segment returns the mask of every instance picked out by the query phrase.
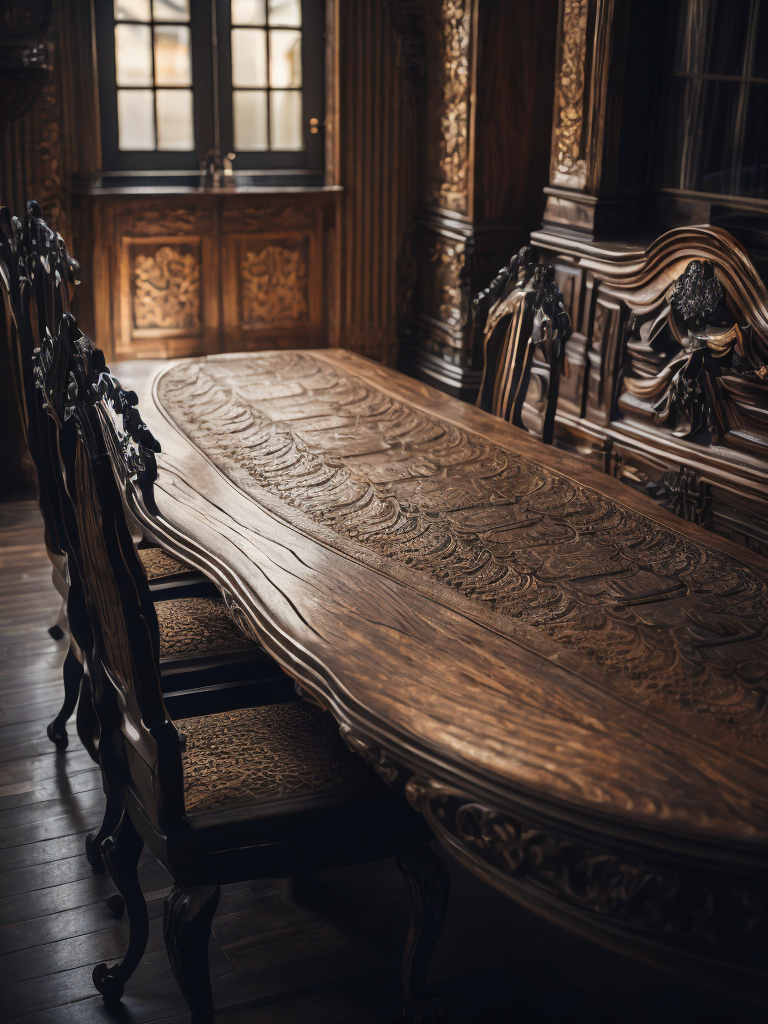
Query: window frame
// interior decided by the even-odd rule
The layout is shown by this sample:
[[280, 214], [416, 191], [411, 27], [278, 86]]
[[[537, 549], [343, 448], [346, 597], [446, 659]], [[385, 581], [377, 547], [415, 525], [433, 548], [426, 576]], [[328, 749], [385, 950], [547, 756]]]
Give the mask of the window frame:
[[[193, 108], [195, 147], [194, 151], [122, 151], [118, 145], [117, 92], [114, 32], [115, 23], [113, 0], [98, 0], [95, 4], [95, 29], [101, 134], [102, 170], [107, 174], [175, 174], [201, 173], [204, 157], [215, 148], [218, 122], [219, 148], [222, 156], [235, 151], [234, 172], [294, 175], [298, 172], [322, 175], [324, 171], [325, 47], [325, 0], [302, 0], [302, 119], [304, 134], [304, 150], [237, 152], [233, 147], [232, 85], [229, 0], [190, 0], [190, 20]], [[214, 89], [214, 48], [211, 44], [215, 19], [219, 78]], [[316, 38], [317, 45], [306, 46], [306, 38]], [[311, 131], [313, 117], [318, 131]], [[218, 115], [214, 108], [216, 97], [218, 101]]]

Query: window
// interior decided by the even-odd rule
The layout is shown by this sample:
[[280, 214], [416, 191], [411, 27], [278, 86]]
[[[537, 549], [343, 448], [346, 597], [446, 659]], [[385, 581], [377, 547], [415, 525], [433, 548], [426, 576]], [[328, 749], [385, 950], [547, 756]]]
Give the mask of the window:
[[665, 106], [665, 129], [661, 171], [663, 185], [671, 189], [747, 197], [768, 198], [768, 13], [768, 0], [677, 0], [672, 8], [674, 44], [668, 82], [668, 100]]
[[104, 0], [96, 5], [102, 130], [103, 165], [106, 172], [197, 172], [210, 152], [235, 153], [234, 171], [255, 172], [295, 171], [321, 173], [323, 165], [322, 137], [324, 24], [322, 0]]

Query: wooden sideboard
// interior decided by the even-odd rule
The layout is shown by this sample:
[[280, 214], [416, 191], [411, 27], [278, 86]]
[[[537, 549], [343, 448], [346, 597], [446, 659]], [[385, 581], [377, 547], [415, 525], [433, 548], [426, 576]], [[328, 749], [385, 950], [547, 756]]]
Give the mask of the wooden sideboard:
[[83, 286], [93, 305], [95, 336], [102, 340], [110, 358], [136, 358], [202, 355], [221, 351], [293, 347], [315, 347], [328, 344], [328, 247], [331, 243], [338, 188], [272, 189], [272, 191], [181, 189], [147, 193], [140, 190], [98, 190], [80, 198], [78, 210], [82, 225], [81, 237], [92, 238], [94, 259], [86, 251], [78, 253], [86, 269]]

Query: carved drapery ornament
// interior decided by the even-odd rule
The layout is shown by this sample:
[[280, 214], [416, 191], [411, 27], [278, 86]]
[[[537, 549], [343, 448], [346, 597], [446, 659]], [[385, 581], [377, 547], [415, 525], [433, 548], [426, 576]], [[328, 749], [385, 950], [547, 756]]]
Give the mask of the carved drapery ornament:
[[[768, 367], [762, 362], [753, 345], [751, 326], [737, 323], [728, 309], [726, 295], [712, 262], [693, 260], [674, 283], [666, 295], [668, 303], [647, 330], [647, 345], [664, 364], [659, 371], [643, 376], [626, 375], [624, 382], [627, 393], [652, 404], [654, 423], [667, 425], [676, 436], [687, 437], [708, 428], [715, 443], [722, 443], [728, 429], [727, 416], [722, 406], [719, 384], [730, 377], [741, 378], [758, 393], [762, 384], [765, 391], [764, 403], [768, 403]], [[637, 320], [631, 320], [627, 327], [630, 340], [637, 329]]]
[[583, 153], [585, 73], [589, 0], [564, 0], [561, 40], [561, 60], [556, 83], [557, 111], [553, 142], [553, 165], [551, 175], [552, 183], [582, 189], [586, 185], [587, 173], [586, 160]]

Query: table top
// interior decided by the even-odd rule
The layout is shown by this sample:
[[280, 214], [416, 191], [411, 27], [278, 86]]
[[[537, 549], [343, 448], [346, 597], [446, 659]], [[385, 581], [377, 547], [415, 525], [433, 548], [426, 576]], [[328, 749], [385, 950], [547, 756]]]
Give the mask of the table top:
[[768, 837], [768, 565], [760, 557], [680, 520], [569, 454], [545, 447], [521, 430], [378, 364], [341, 350], [239, 354], [170, 362], [132, 362], [114, 367], [124, 384], [138, 391], [143, 417], [162, 444], [156, 490], [158, 540], [188, 539], [187, 555], [225, 584], [253, 629], [288, 669], [346, 720], [407, 758], [411, 753], [497, 796], [531, 800], [640, 829], [765, 850]]

